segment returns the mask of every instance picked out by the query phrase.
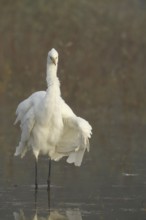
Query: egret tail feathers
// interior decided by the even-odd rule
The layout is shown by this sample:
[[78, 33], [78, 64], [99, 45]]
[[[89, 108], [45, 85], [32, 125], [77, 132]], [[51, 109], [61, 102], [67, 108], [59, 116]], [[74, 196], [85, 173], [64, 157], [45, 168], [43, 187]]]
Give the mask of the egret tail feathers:
[[59, 161], [64, 155], [64, 154], [53, 151], [51, 152], [50, 150], [49, 157], [52, 159], [50, 160]]
[[19, 156], [20, 155], [22, 159], [24, 157], [27, 151], [27, 147], [24, 147], [24, 146], [20, 141], [19, 146], [16, 147], [16, 152], [15, 150], [14, 156]]

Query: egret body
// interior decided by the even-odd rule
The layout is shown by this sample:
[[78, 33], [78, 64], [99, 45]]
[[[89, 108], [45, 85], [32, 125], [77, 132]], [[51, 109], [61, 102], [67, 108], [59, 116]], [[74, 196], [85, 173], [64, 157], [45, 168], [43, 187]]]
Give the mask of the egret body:
[[89, 139], [91, 136], [91, 131], [92, 129], [89, 123], [85, 120], [75, 115], [74, 113], [61, 97], [60, 86], [59, 80], [57, 76], [58, 58], [58, 52], [54, 49], [49, 51], [47, 59], [47, 72], [46, 76], [47, 86], [47, 91], [42, 91], [36, 92], [26, 99], [19, 104], [16, 111], [16, 115], [17, 115], [15, 123], [20, 122], [21, 132], [21, 136], [19, 144], [16, 148], [15, 156], [19, 155], [23, 158], [28, 150], [32, 150], [35, 157], [35, 184], [37, 189], [37, 163], [39, 154], [48, 155], [49, 159], [49, 165], [48, 186], [50, 182], [51, 160], [57, 161], [66, 155], [68, 163], [73, 163], [77, 166], [80, 166], [82, 161], [85, 150], [89, 151]]

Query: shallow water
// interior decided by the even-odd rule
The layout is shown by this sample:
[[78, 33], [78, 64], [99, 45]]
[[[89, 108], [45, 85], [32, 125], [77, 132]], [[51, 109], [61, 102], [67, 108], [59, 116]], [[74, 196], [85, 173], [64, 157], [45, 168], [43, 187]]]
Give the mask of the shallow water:
[[[46, 220], [59, 220], [63, 219], [70, 220], [145, 220], [146, 216], [146, 115], [146, 67], [145, 56], [146, 40], [145, 35], [146, 13], [145, 0], [125, 0], [121, 1], [113, 0], [109, 1], [105, 0], [81, 1], [70, 0], [58, 1], [54, 0], [20, 1], [11, 2], [0, 0], [0, 40], [1, 44], [0, 57], [0, 219], [5, 220]], [[76, 113], [89, 121], [93, 127], [93, 133], [90, 153], [86, 153], [81, 167], [77, 168], [66, 163], [65, 158], [57, 163], [52, 161], [51, 187], [48, 195], [46, 182], [48, 170], [48, 159], [44, 157], [39, 157], [38, 172], [39, 189], [36, 195], [34, 188], [34, 157], [29, 153], [23, 160], [13, 156], [20, 135], [19, 128], [13, 126], [15, 109], [19, 102], [35, 91], [46, 89], [45, 78], [46, 54], [53, 46], [59, 51], [60, 58], [58, 75], [61, 81], [61, 87], [62, 95]]]
[[[88, 154], [86, 153], [82, 166], [79, 168], [67, 164], [64, 159], [57, 163], [52, 161], [52, 171], [50, 192], [48, 194], [46, 181], [48, 169], [48, 159], [45, 157], [40, 157], [38, 166], [39, 172], [38, 176], [39, 188], [36, 195], [34, 188], [34, 159], [32, 155], [28, 154], [24, 159], [14, 158], [13, 155], [14, 148], [9, 143], [18, 136], [11, 137], [11, 132], [14, 128], [10, 126], [6, 135], [12, 138], [7, 139], [5, 136], [6, 143], [2, 142], [0, 161], [1, 161], [0, 172], [1, 176], [0, 181], [0, 215], [2, 219], [40, 219], [66, 219], [70, 220], [109, 219], [145, 219], [146, 213], [146, 199], [145, 195], [146, 185], [146, 162], [145, 157], [146, 151], [144, 143], [146, 138], [145, 135], [145, 126], [136, 123], [129, 127], [128, 123], [122, 124], [104, 124], [98, 125], [90, 119], [93, 122], [94, 132], [97, 128], [100, 139], [95, 136], [91, 142], [91, 152]], [[105, 138], [101, 137], [106, 129], [106, 131]], [[121, 134], [122, 130], [126, 133]]]

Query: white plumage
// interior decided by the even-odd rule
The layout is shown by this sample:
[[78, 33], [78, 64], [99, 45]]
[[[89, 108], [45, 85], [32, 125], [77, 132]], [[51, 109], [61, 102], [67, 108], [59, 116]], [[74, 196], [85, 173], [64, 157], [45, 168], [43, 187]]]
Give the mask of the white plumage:
[[33, 93], [32, 95], [20, 103], [16, 111], [17, 119], [16, 117], [15, 125], [19, 120], [22, 133], [21, 134], [21, 138], [19, 144], [16, 148], [15, 156], [21, 155], [19, 156], [23, 157], [28, 150], [32, 150], [37, 161], [39, 154], [47, 154], [51, 160], [57, 161], [63, 157], [67, 156], [67, 163], [73, 163], [77, 166], [80, 166], [82, 161], [85, 150], [89, 151], [89, 139], [91, 136], [91, 131], [92, 129], [89, 123], [85, 120], [75, 115], [69, 106], [65, 102], [61, 97], [60, 90], [60, 84], [57, 75], [58, 58], [58, 54], [56, 50], [52, 49], [48, 54], [47, 63], [47, 78], [46, 78], [48, 87], [46, 91], [41, 91]]

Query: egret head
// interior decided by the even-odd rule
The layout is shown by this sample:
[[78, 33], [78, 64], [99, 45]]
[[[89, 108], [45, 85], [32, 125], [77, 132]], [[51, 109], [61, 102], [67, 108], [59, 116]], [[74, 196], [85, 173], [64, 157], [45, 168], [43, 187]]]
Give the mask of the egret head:
[[49, 63], [55, 65], [59, 64], [58, 63], [58, 53], [54, 48], [52, 49], [48, 52], [48, 60], [47, 58], [48, 62]]

